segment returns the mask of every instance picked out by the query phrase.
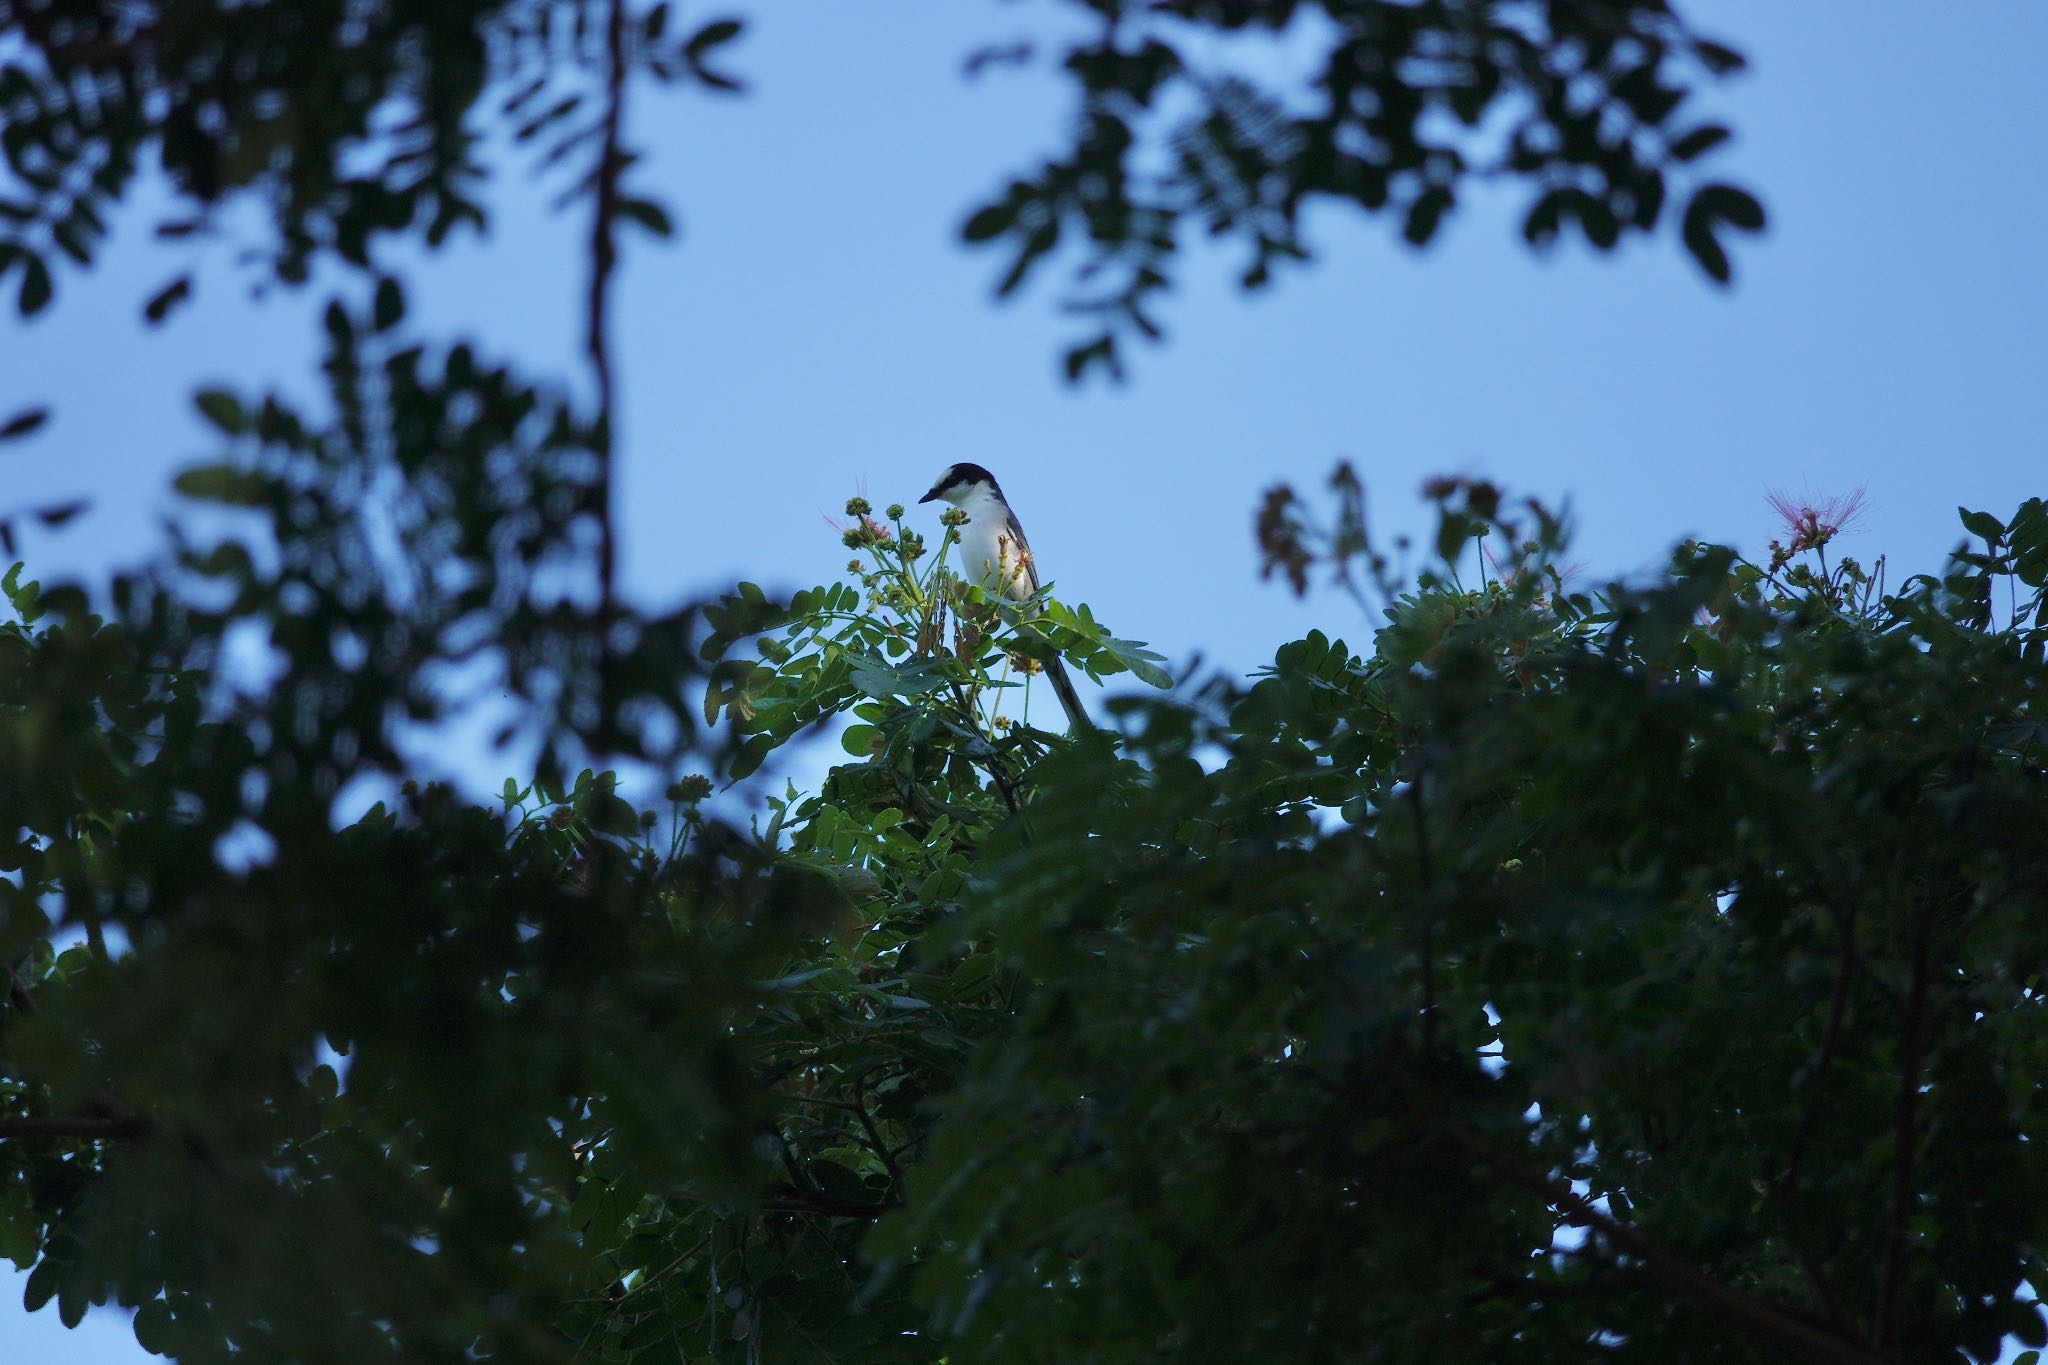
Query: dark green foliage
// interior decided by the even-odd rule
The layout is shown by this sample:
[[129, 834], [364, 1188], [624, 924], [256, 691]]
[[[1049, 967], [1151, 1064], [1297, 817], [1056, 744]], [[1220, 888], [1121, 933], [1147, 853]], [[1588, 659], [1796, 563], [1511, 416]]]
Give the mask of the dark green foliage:
[[[1437, 488], [1451, 559], [1389, 605], [1370, 659], [1319, 634], [1285, 647], [1257, 685], [1120, 705], [1122, 737], [1064, 744], [1002, 719], [1011, 654], [1040, 618], [941, 590], [915, 536], [859, 515], [865, 576], [777, 609], [750, 592], [711, 612], [715, 656], [773, 624], [712, 694], [772, 746], [849, 707], [866, 732], [817, 796], [770, 801], [767, 824], [744, 838], [696, 813], [709, 782], [676, 783], [665, 829], [620, 802], [607, 776], [507, 788], [492, 810], [430, 786], [336, 834], [270, 771], [295, 745], [205, 706], [203, 674], [138, 671], [138, 633], [8, 580], [25, 623], [0, 632], [0, 784], [14, 847], [5, 943], [21, 965], [6, 1028], [5, 1245], [69, 1318], [95, 1300], [142, 1304], [138, 1337], [185, 1360], [443, 1358], [990, 1359], [1579, 1359], [1592, 1339], [1617, 1360], [1982, 1358], [2045, 1327], [2012, 1286], [2039, 1278], [2048, 1173], [2029, 1153], [2042, 1120], [2038, 929], [2048, 891], [2043, 608], [2048, 522], [2037, 499], [2006, 522], [1965, 514], [1993, 545], [1887, 597], [1853, 560], [1817, 570], [1831, 527], [1769, 567], [1686, 545], [1659, 582], [1578, 595], [1548, 572], [1556, 519], [1455, 480]], [[1330, 532], [1283, 496], [1263, 526], [1269, 554], [1383, 583], [1348, 474]], [[1450, 566], [1479, 531], [1515, 549], [1497, 580], [1463, 589]], [[131, 948], [49, 950], [47, 902], [97, 940], [117, 926]], [[224, 871], [222, 843], [262, 842], [246, 871]], [[259, 420], [211, 397], [222, 426]]]
[[[612, 594], [613, 387], [604, 311], [622, 221], [668, 237], [671, 210], [625, 184], [624, 102], [639, 73], [731, 91], [737, 20], [610, 3], [183, 5], [0, 2], [0, 267], [25, 315], [57, 298], [53, 265], [88, 266], [141, 155], [161, 156], [185, 205], [160, 235], [210, 234], [238, 195], [269, 206], [263, 273], [293, 283], [330, 255], [363, 273], [323, 315], [325, 395], [310, 408], [227, 384], [194, 395], [218, 449], [176, 485], [215, 514], [95, 605], [77, 588], [0, 578], [0, 1255], [27, 1270], [28, 1306], [127, 1305], [145, 1347], [189, 1362], [1223, 1360], [1964, 1360], [2048, 1335], [2017, 1283], [2047, 1284], [2040, 944], [2048, 881], [2048, 511], [1961, 512], [1971, 545], [1905, 584], [1827, 551], [1853, 504], [1793, 508], [1766, 564], [1691, 544], [1653, 581], [1579, 593], [1557, 575], [1558, 518], [1471, 481], [1434, 485], [1440, 529], [1416, 581], [1395, 581], [1344, 469], [1327, 526], [1279, 488], [1256, 523], [1268, 566], [1299, 592], [1324, 574], [1369, 608], [1370, 650], [1312, 632], [1248, 688], [1220, 679], [1112, 703], [1117, 730], [1064, 739], [1031, 725], [1026, 680], [1044, 659], [1168, 687], [1161, 659], [1048, 591], [1019, 605], [952, 583], [900, 515], [850, 503], [851, 580], [775, 602], [749, 584], [705, 608], [650, 619]], [[1726, 278], [1725, 233], [1762, 227], [1755, 199], [1694, 169], [1729, 133], [1680, 115], [1689, 88], [1742, 62], [1651, 0], [1527, 5], [1088, 0], [1104, 33], [1065, 54], [1084, 101], [1072, 149], [971, 216], [965, 233], [1009, 251], [1005, 293], [1077, 241], [1103, 328], [1067, 364], [1117, 368], [1190, 225], [1245, 242], [1248, 287], [1304, 255], [1302, 206], [1327, 199], [1395, 213], [1408, 241], [1429, 242], [1477, 171], [1531, 186], [1530, 242], [1577, 231], [1603, 250], [1667, 216], [1708, 274]], [[593, 214], [586, 334], [595, 407], [454, 343], [418, 340], [381, 244], [479, 222], [484, 125]], [[1216, 37], [1315, 14], [1332, 24], [1310, 100], [1208, 63]], [[483, 717], [538, 769], [483, 804], [412, 773], [424, 748]], [[724, 797], [689, 765], [748, 774], [827, 721], [850, 756], [812, 793]], [[659, 810], [627, 802], [610, 764], [672, 780]], [[62, 436], [33, 405], [0, 420], [0, 442]], [[70, 503], [0, 518], [0, 543], [73, 514]], [[193, 288], [181, 272], [142, 307], [164, 321]]]
[[[1308, 259], [1303, 213], [1320, 200], [1393, 214], [1410, 245], [1426, 246], [1474, 178], [1511, 176], [1534, 192], [1523, 230], [1530, 245], [1549, 246], [1569, 222], [1602, 251], [1663, 222], [1667, 200], [1686, 194], [1681, 240], [1703, 270], [1722, 284], [1732, 275], [1721, 233], [1761, 229], [1764, 211], [1750, 194], [1723, 184], [1693, 182], [1690, 166], [1730, 136], [1726, 126], [1689, 120], [1679, 112], [1693, 88], [1741, 68], [1737, 52], [1700, 36], [1663, 0], [1512, 5], [1396, 0], [1088, 0], [1102, 21], [1099, 38], [1068, 48], [1062, 64], [1081, 89], [1071, 146], [973, 212], [962, 229], [967, 242], [1002, 242], [1010, 259], [997, 291], [1007, 296], [1066, 241], [1080, 259], [1070, 310], [1100, 320], [1098, 332], [1067, 352], [1070, 378], [1098, 365], [1121, 377], [1121, 340], [1161, 334], [1152, 310], [1170, 284], [1181, 243], [1197, 230], [1243, 243], [1245, 287], [1266, 286], [1277, 263]], [[1203, 40], [1245, 30], [1314, 34], [1315, 60], [1300, 84], [1252, 82], [1234, 69], [1226, 46]]]
[[[493, 108], [544, 170], [596, 152], [602, 138], [608, 4], [601, 0], [451, 0], [429, 4], [356, 5], [327, 0], [285, 4], [117, 4], [99, 0], [8, 0], [0, 5], [0, 37], [10, 44], [0, 71], [0, 278], [19, 268], [17, 308], [24, 317], [46, 308], [54, 292], [52, 254], [89, 266], [143, 158], [158, 157], [180, 196], [179, 214], [155, 225], [159, 237], [175, 240], [220, 233], [222, 203], [255, 198], [272, 221], [269, 239], [249, 246], [247, 257], [280, 282], [303, 283], [322, 255], [370, 269], [384, 240], [416, 236], [437, 247], [460, 225], [483, 228], [486, 163], [479, 108]], [[681, 35], [668, 31], [669, 4], [647, 8], [621, 53], [630, 72], [732, 92], [740, 85], [710, 62], [741, 30], [737, 21], [717, 18]], [[182, 275], [148, 301], [145, 317], [159, 322], [191, 288]], [[597, 183], [594, 172], [572, 184], [566, 199], [580, 198]], [[641, 200], [648, 218], [662, 210]]]

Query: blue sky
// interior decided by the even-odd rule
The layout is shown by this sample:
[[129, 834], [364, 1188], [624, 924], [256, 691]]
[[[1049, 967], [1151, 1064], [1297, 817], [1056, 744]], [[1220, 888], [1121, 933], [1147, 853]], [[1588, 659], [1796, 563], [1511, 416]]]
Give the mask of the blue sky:
[[[860, 485], [877, 504], [913, 500], [949, 461], [972, 458], [998, 473], [1060, 593], [1179, 661], [1244, 673], [1312, 625], [1366, 644], [1371, 624], [1332, 592], [1301, 602], [1257, 578], [1250, 523], [1260, 491], [1278, 479], [1311, 486], [1344, 456], [1365, 476], [1383, 530], [1423, 525], [1415, 490], [1435, 472], [1474, 473], [1572, 506], [1581, 531], [1573, 555], [1593, 578], [1651, 568], [1677, 539], [1702, 535], [1760, 554], [1775, 528], [1767, 491], [1868, 492], [1862, 530], [1841, 548], [1904, 572], [1933, 569], [1960, 538], [1956, 504], [2003, 513], [2048, 488], [2048, 255], [2038, 246], [2048, 204], [2038, 142], [2048, 111], [2037, 59], [2048, 50], [2048, 8], [2027, 0], [1887, 7], [1746, 0], [1688, 6], [1752, 57], [1752, 70], [1700, 100], [1739, 132], [1717, 165], [1768, 204], [1770, 230], [1736, 243], [1736, 288], [1710, 288], [1667, 236], [1604, 258], [1574, 244], [1537, 259], [1519, 243], [1520, 192], [1479, 196], [1419, 255], [1400, 245], [1393, 225], [1332, 212], [1311, 220], [1319, 262], [1249, 300], [1230, 286], [1229, 258], [1198, 253], [1165, 311], [1169, 343], [1135, 353], [1129, 385], [1070, 388], [1059, 379], [1058, 350], [1074, 334], [1044, 287], [991, 307], [997, 260], [956, 244], [967, 209], [1053, 143], [1068, 105], [1042, 72], [960, 77], [960, 59], [977, 44], [1045, 30], [1049, 4], [906, 0], [890, 7], [791, 3], [765, 10], [725, 62], [751, 79], [746, 98], [642, 97], [631, 135], [648, 153], [643, 182], [678, 209], [680, 244], [632, 243], [620, 288], [622, 585], [637, 603], [661, 608], [744, 576], [784, 590], [833, 577], [847, 557], [823, 522]], [[317, 294], [252, 305], [224, 248], [203, 259], [198, 300], [155, 333], [135, 326], [139, 301], [186, 263], [129, 222], [92, 276], [63, 278], [54, 310], [0, 340], [0, 411], [53, 399], [58, 416], [43, 438], [8, 451], [10, 505], [91, 495], [91, 515], [24, 543], [34, 575], [97, 577], [160, 546], [171, 472], [209, 452], [188, 393], [206, 382], [310, 392]], [[408, 271], [426, 328], [585, 384], [575, 353], [584, 219], [550, 216], [545, 193], [507, 185], [494, 228]], [[10, 1359], [109, 1365], [145, 1358], [111, 1309], [75, 1335], [0, 1292], [0, 1333]], [[495, 784], [469, 759], [456, 776]]]

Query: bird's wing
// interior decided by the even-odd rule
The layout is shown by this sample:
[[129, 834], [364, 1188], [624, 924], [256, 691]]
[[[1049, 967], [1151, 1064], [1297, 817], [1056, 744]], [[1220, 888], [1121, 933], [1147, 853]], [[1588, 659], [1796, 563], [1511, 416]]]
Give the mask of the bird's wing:
[[1041, 587], [1041, 582], [1036, 567], [1035, 561], [1020, 523], [1014, 514], [1006, 509], [1006, 532], [1017, 555], [1021, 557], [1023, 570], [1022, 575], [1012, 580], [1024, 591], [1015, 595], [1027, 598]]

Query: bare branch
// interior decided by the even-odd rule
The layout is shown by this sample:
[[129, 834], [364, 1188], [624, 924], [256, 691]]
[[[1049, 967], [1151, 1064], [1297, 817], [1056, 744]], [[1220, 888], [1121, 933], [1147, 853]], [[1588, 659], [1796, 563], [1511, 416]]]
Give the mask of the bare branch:
[[840, 1199], [817, 1190], [786, 1184], [776, 1184], [769, 1187], [767, 1193], [772, 1198], [785, 1200], [801, 1207], [801, 1211], [816, 1212], [827, 1216], [869, 1219], [877, 1219], [903, 1206], [897, 1201], [872, 1204]]
[[626, 67], [625, 46], [625, 0], [611, 0], [606, 19], [606, 98], [601, 149], [595, 175], [595, 203], [590, 242], [591, 273], [588, 292], [586, 349], [593, 366], [598, 394], [598, 469], [596, 494], [599, 513], [599, 622], [607, 634], [613, 613], [616, 555], [613, 499], [616, 414], [614, 369], [608, 341], [609, 294], [617, 262], [615, 232], [620, 200], [620, 183], [626, 160], [621, 144]]
[[1498, 1299], [1523, 1301], [1566, 1301], [1614, 1291], [1634, 1291], [1655, 1287], [1658, 1282], [1650, 1275], [1626, 1271], [1591, 1275], [1576, 1280], [1546, 1281], [1525, 1277], [1501, 1277], [1493, 1279], [1486, 1288], [1469, 1293], [1464, 1301], [1468, 1306]]
[[903, 1174], [894, 1156], [884, 1141], [874, 1120], [865, 1105], [865, 1087], [868, 1073], [864, 1070], [854, 1081], [854, 1109], [866, 1134], [871, 1148], [881, 1159], [890, 1175], [892, 1190], [901, 1190]]
[[136, 1115], [112, 1115], [108, 1116], [24, 1116], [0, 1117], [0, 1140], [65, 1139], [94, 1141], [105, 1140], [132, 1140], [144, 1135], [148, 1128], [148, 1122]]
[[1568, 1182], [1555, 1179], [1525, 1160], [1498, 1150], [1468, 1132], [1451, 1129], [1444, 1136], [1480, 1165], [1546, 1198], [1572, 1225], [1596, 1228], [1613, 1244], [1641, 1260], [1655, 1277], [1686, 1299], [1718, 1317], [1793, 1352], [1794, 1358], [1839, 1365], [1884, 1365], [1893, 1358], [1779, 1303], [1757, 1298], [1722, 1284], [1632, 1227], [1617, 1220], [1572, 1190]]

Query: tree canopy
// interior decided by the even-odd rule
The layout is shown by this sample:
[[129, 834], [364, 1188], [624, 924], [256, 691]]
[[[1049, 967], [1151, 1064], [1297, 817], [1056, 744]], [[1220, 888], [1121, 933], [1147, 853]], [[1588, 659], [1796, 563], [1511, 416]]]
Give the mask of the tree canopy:
[[[2039, 932], [2048, 885], [2048, 508], [1963, 512], [1969, 542], [1940, 574], [1903, 577], [1829, 553], [1845, 509], [1799, 504], [1765, 563], [1689, 542], [1649, 581], [1582, 587], [1562, 571], [1563, 519], [1474, 479], [1432, 485], [1438, 535], [1409, 561], [1376, 538], [1348, 467], [1315, 494], [1276, 487], [1256, 516], [1267, 571], [1344, 623], [1284, 645], [1256, 680], [1183, 676], [1075, 601], [995, 602], [945, 571], [952, 546], [857, 498], [846, 507], [847, 575], [779, 602], [757, 587], [656, 616], [615, 591], [612, 293], [628, 226], [665, 236], [672, 216], [624, 137], [626, 103], [657, 82], [736, 91], [738, 20], [607, 3], [182, 5], [0, 0], [0, 267], [24, 316], [62, 303], [64, 272], [88, 269], [146, 154], [175, 182], [174, 241], [250, 230], [229, 203], [265, 207], [245, 268], [294, 289], [329, 259], [354, 272], [325, 309], [318, 404], [221, 387], [194, 395], [218, 448], [176, 482], [193, 503], [230, 512], [92, 595], [8, 570], [0, 685], [0, 1248], [66, 1321], [119, 1304], [146, 1348], [188, 1362], [719, 1360], [1981, 1360], [2048, 1331], [2020, 1283], [2048, 1284]], [[1052, 53], [1079, 101], [1071, 142], [964, 213], [963, 235], [1001, 257], [1004, 293], [1059, 262], [1088, 319], [1067, 368], [1118, 372], [1195, 231], [1241, 243], [1248, 288], [1305, 254], [1299, 215], [1324, 199], [1391, 214], [1418, 247], [1477, 176], [1520, 186], [1532, 245], [1573, 226], [1599, 249], [1669, 223], [1707, 277], [1728, 278], [1723, 231], [1761, 225], [1756, 200], [1702, 170], [1728, 131], [1684, 114], [1689, 91], [1742, 62], [1664, 3], [1076, 2], [1094, 34]], [[584, 333], [595, 398], [415, 325], [390, 248], [478, 226], [496, 154], [528, 174], [574, 169], [561, 209], [589, 215]], [[540, 758], [494, 798], [411, 778], [399, 737], [477, 714], [485, 691], [503, 734]], [[1130, 675], [1104, 732], [1063, 736], [1034, 723], [1027, 680], [1054, 655], [1096, 678]], [[831, 722], [846, 754], [816, 792], [718, 789]], [[1318, 56], [1302, 89], [1251, 80], [1229, 58], [1251, 29], [1310, 34]], [[364, 773], [405, 779], [398, 801], [337, 819], [337, 798]], [[184, 273], [139, 306], [154, 324], [191, 293]], [[41, 440], [34, 407], [0, 422], [0, 441]], [[68, 508], [12, 508], [0, 531], [16, 534]]]

